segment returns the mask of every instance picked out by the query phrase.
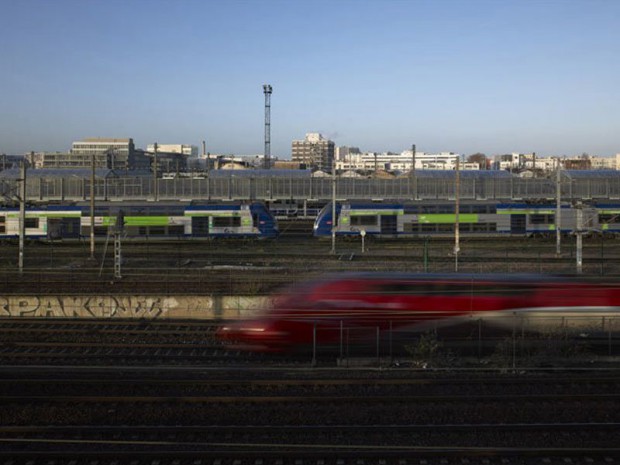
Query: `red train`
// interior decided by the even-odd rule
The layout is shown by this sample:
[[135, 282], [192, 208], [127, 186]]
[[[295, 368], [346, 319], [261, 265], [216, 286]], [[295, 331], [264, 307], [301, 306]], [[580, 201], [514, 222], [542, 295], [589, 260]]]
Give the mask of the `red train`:
[[486, 334], [512, 331], [518, 323], [520, 330], [539, 331], [560, 325], [567, 325], [580, 330], [609, 330], [603, 326], [615, 320], [620, 331], [620, 285], [597, 283], [581, 280], [532, 275], [437, 275], [370, 273], [357, 273], [330, 276], [285, 289], [274, 297], [272, 306], [256, 317], [249, 320], [235, 322], [222, 327], [217, 334], [221, 339], [237, 346], [255, 350], [280, 352], [312, 346], [325, 346], [342, 344], [344, 337], [347, 343], [373, 343], [379, 337], [391, 337], [396, 334], [411, 336], [415, 332], [439, 331], [448, 334], [472, 328], [472, 322], [484, 322]]

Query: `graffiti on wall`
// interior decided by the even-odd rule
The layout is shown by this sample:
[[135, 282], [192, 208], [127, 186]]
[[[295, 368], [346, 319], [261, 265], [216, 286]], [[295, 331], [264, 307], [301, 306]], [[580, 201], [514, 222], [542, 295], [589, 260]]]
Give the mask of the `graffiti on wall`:
[[164, 296], [86, 296], [0, 296], [0, 317], [83, 318], [142, 318], [146, 319], [181, 318], [211, 319], [216, 318], [240, 318], [247, 317], [261, 311], [270, 304], [269, 298], [264, 296]]
[[117, 297], [113, 296], [36, 296], [4, 297], [0, 296], [0, 316], [39, 317], [85, 317], [108, 318], [161, 318], [174, 311], [180, 305], [175, 297], [130, 296]]

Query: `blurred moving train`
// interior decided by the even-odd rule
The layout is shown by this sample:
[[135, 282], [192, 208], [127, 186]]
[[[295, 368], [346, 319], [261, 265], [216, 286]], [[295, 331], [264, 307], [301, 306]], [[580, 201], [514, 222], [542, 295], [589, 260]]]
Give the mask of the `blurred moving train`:
[[[94, 236], [107, 236], [114, 226], [120, 212], [124, 217], [124, 233], [127, 237], [156, 239], [188, 237], [232, 237], [273, 238], [279, 234], [277, 221], [264, 204], [256, 202], [248, 204], [238, 203], [153, 202], [96, 202], [94, 214]], [[62, 206], [56, 205], [30, 206], [25, 211], [25, 234], [27, 238], [52, 239], [75, 239], [90, 235], [91, 221], [89, 203]], [[0, 238], [16, 238], [19, 234], [19, 208], [0, 207]]]
[[[456, 219], [455, 203], [423, 201], [412, 203], [350, 202], [336, 203], [336, 225], [335, 234], [339, 236], [356, 236], [363, 230], [366, 234], [385, 237], [408, 237], [434, 235], [446, 235], [454, 233]], [[479, 201], [470, 203], [461, 203], [459, 209], [459, 232], [464, 235], [492, 235], [507, 234], [514, 235], [555, 234], [556, 204], [526, 203], [500, 203], [492, 201]], [[562, 204], [561, 209], [560, 230], [564, 233], [570, 233], [581, 230], [620, 233], [620, 204], [597, 203], [592, 205], [576, 205]], [[332, 233], [332, 204], [327, 204], [317, 216], [314, 226], [314, 237], [329, 237]]]
[[580, 331], [596, 330], [606, 334], [606, 324], [616, 323], [616, 331], [620, 331], [620, 286], [599, 284], [565, 278], [531, 275], [458, 275], [358, 273], [331, 276], [288, 288], [273, 297], [273, 305], [255, 318], [226, 324], [218, 332], [220, 339], [241, 348], [260, 351], [286, 352], [318, 345], [324, 347], [342, 344], [344, 338], [348, 344], [374, 344], [380, 337], [384, 340], [398, 334], [411, 337], [412, 333], [439, 331], [447, 334], [455, 333], [464, 337], [480, 331], [479, 323], [483, 321], [485, 334], [510, 334], [516, 330], [537, 333], [569, 324]]

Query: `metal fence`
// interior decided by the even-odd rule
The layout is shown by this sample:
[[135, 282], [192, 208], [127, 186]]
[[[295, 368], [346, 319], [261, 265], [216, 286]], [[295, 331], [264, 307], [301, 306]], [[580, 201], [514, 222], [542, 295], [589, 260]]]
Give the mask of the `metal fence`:
[[[410, 327], [381, 330], [377, 327], [358, 327], [342, 324], [338, 327], [323, 328], [318, 324], [314, 326], [312, 349], [313, 360], [325, 353], [338, 352], [343, 361], [363, 357], [371, 361], [374, 357], [379, 366], [394, 360], [406, 361], [430, 368], [443, 367], [455, 368], [462, 364], [481, 363], [483, 367], [492, 365], [507, 368], [546, 366], [557, 364], [564, 366], [578, 366], [586, 361], [588, 366], [593, 366], [594, 361], [609, 362], [610, 358], [620, 356], [620, 316], [613, 312], [588, 315], [582, 313], [577, 315], [529, 314], [508, 312], [504, 315], [467, 317], [455, 327], [440, 327], [421, 332]], [[332, 342], [325, 343], [326, 338]]]
[[[291, 176], [253, 177], [231, 175], [196, 179], [154, 179], [150, 177], [124, 177], [97, 179], [94, 185], [95, 196], [99, 200], [171, 200], [194, 199], [221, 200], [252, 200], [273, 201], [314, 199], [324, 201], [332, 198], [333, 181], [336, 183], [336, 195], [338, 199], [448, 200], [456, 198], [455, 178], [433, 178], [429, 177], [384, 179], [368, 178], [359, 179], [349, 178], [303, 178]], [[556, 199], [556, 180], [544, 178], [525, 179], [516, 177], [468, 177], [460, 179], [459, 198], [466, 200]], [[27, 199], [33, 201], [81, 201], [90, 198], [91, 187], [90, 178], [69, 177], [27, 178]], [[562, 200], [620, 200], [620, 177], [581, 178], [573, 179], [564, 176], [560, 184]], [[15, 198], [19, 180], [8, 179], [3, 181], [0, 190], [5, 198]]]

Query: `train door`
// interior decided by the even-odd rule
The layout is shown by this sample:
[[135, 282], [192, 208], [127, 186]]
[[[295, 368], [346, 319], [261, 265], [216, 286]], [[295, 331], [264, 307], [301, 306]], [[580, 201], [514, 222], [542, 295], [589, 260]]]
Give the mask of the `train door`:
[[80, 218], [50, 218], [48, 220], [47, 239], [75, 238], [79, 238], [80, 232]]
[[255, 212], [253, 212], [252, 215], [252, 224], [253, 228], [255, 228], [260, 229], [260, 225], [259, 214]]
[[510, 230], [511, 234], [517, 234], [521, 235], [526, 233], [526, 214], [510, 214]]
[[397, 215], [381, 215], [380, 218], [381, 234], [397, 234]]
[[48, 239], [62, 239], [62, 220], [59, 218], [49, 218], [47, 226], [47, 235]]
[[209, 236], [209, 216], [193, 216], [192, 219], [192, 236]]

